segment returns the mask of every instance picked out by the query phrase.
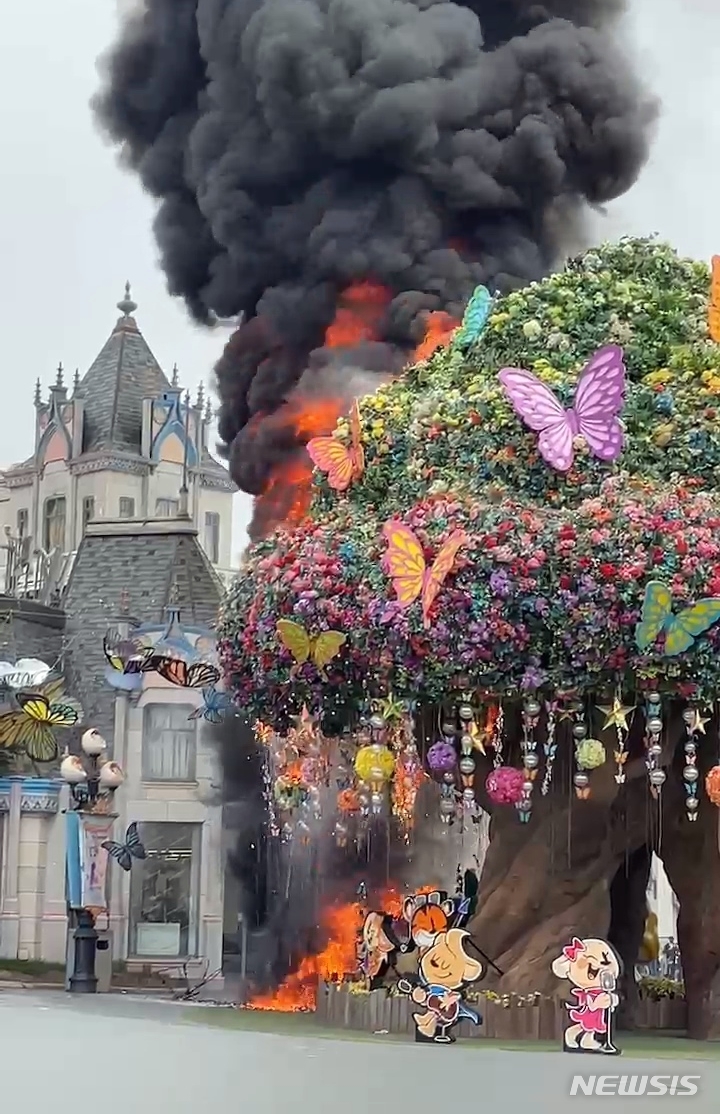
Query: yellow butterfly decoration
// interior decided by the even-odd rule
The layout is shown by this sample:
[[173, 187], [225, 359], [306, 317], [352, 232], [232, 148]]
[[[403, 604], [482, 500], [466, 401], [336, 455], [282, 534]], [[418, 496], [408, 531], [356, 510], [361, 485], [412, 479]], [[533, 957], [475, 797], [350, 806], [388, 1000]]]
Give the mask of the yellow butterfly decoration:
[[302, 625], [292, 620], [280, 619], [277, 623], [276, 628], [278, 636], [282, 644], [292, 655], [296, 663], [291, 672], [296, 673], [298, 668], [311, 659], [320, 673], [324, 673], [325, 668], [338, 653], [348, 637], [344, 633], [332, 630], [322, 632], [316, 636], [310, 636]]
[[45, 686], [39, 692], [19, 692], [14, 695], [19, 708], [0, 714], [0, 747], [22, 751], [33, 761], [45, 763], [51, 762], [58, 756], [58, 748], [53, 729], [60, 727], [73, 727], [81, 721], [82, 709], [76, 701], [63, 697], [63, 681], [59, 680]]

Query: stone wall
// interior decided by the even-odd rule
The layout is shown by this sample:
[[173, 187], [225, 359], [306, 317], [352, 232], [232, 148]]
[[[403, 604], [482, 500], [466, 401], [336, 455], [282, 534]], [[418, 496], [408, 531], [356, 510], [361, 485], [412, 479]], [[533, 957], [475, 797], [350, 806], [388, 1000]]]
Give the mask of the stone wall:
[[61, 655], [66, 616], [63, 611], [33, 601], [0, 595], [0, 659], [13, 662], [21, 657], [34, 657], [53, 665]]

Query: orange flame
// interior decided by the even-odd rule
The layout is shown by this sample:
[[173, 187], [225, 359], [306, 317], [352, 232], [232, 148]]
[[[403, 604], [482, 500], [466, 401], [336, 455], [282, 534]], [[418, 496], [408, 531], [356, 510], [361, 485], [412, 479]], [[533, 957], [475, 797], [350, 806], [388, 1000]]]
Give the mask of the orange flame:
[[457, 329], [459, 322], [444, 311], [434, 311], [427, 314], [426, 331], [423, 340], [416, 349], [413, 356], [413, 362], [419, 362], [427, 359], [440, 347], [449, 343], [453, 333]]
[[325, 334], [324, 343], [326, 347], [350, 347], [364, 341], [371, 341], [377, 339], [379, 328], [387, 306], [392, 298], [391, 292], [381, 284], [367, 280], [351, 284], [341, 295], [335, 317]]

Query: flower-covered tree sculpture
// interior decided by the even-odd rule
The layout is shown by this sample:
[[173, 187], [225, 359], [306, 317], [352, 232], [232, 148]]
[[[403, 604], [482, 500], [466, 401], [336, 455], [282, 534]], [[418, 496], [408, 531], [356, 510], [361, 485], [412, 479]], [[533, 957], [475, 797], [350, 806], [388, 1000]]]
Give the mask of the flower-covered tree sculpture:
[[[569, 934], [607, 931], [631, 970], [641, 941], [650, 851], [662, 856], [681, 904], [680, 934], [693, 1036], [713, 1029], [713, 988], [720, 990], [720, 873], [717, 858], [717, 775], [706, 776], [718, 760], [715, 702], [720, 680], [720, 420], [720, 347], [710, 338], [711, 280], [706, 265], [678, 258], [670, 247], [650, 241], [627, 240], [585, 254], [544, 281], [494, 301], [477, 336], [464, 331], [428, 359], [359, 404], [360, 461], [348, 422], [339, 424], [337, 461], [354, 458], [346, 484], [328, 462], [316, 473], [313, 503], [302, 525], [256, 544], [229, 599], [222, 623], [224, 665], [237, 699], [256, 718], [282, 732], [305, 705], [332, 730], [353, 722], [382, 698], [457, 709], [458, 771], [442, 774], [463, 809], [471, 796], [492, 813], [492, 835], [474, 928], [502, 971], [507, 989], [537, 990], [550, 982], [549, 958]], [[611, 388], [581, 374], [598, 352], [616, 379]], [[278, 620], [289, 620], [306, 644], [303, 654], [278, 636]], [[486, 746], [465, 746], [469, 719], [487, 725]], [[319, 634], [338, 632], [323, 661], [313, 652]], [[569, 428], [549, 435], [554, 420]]]

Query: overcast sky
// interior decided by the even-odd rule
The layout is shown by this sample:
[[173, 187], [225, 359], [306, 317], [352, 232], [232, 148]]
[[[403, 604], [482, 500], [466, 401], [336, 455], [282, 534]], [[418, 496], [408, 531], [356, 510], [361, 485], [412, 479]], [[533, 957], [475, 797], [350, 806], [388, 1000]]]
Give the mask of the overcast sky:
[[[87, 103], [97, 84], [96, 58], [113, 39], [118, 14], [114, 0], [28, 0], [8, 6], [0, 34], [0, 315], [2, 326], [0, 385], [5, 390], [0, 465], [25, 458], [32, 449], [34, 384], [38, 375], [47, 386], [61, 360], [70, 382], [76, 365], [83, 375], [111, 331], [126, 278], [131, 281], [138, 323], [161, 365], [167, 370], [177, 361], [183, 384], [195, 390], [200, 381], [209, 382], [211, 370], [227, 334], [200, 330], [188, 322], [181, 304], [170, 299], [157, 263], [151, 228], [153, 206], [134, 179], [118, 169], [114, 156], [94, 130]], [[597, 238], [657, 232], [686, 253], [706, 258], [720, 249], [720, 112], [720, 0], [634, 0], [628, 28], [640, 66], [663, 105], [653, 157], [636, 188], [598, 220]], [[247, 497], [237, 496], [235, 552], [242, 547], [248, 514]]]

